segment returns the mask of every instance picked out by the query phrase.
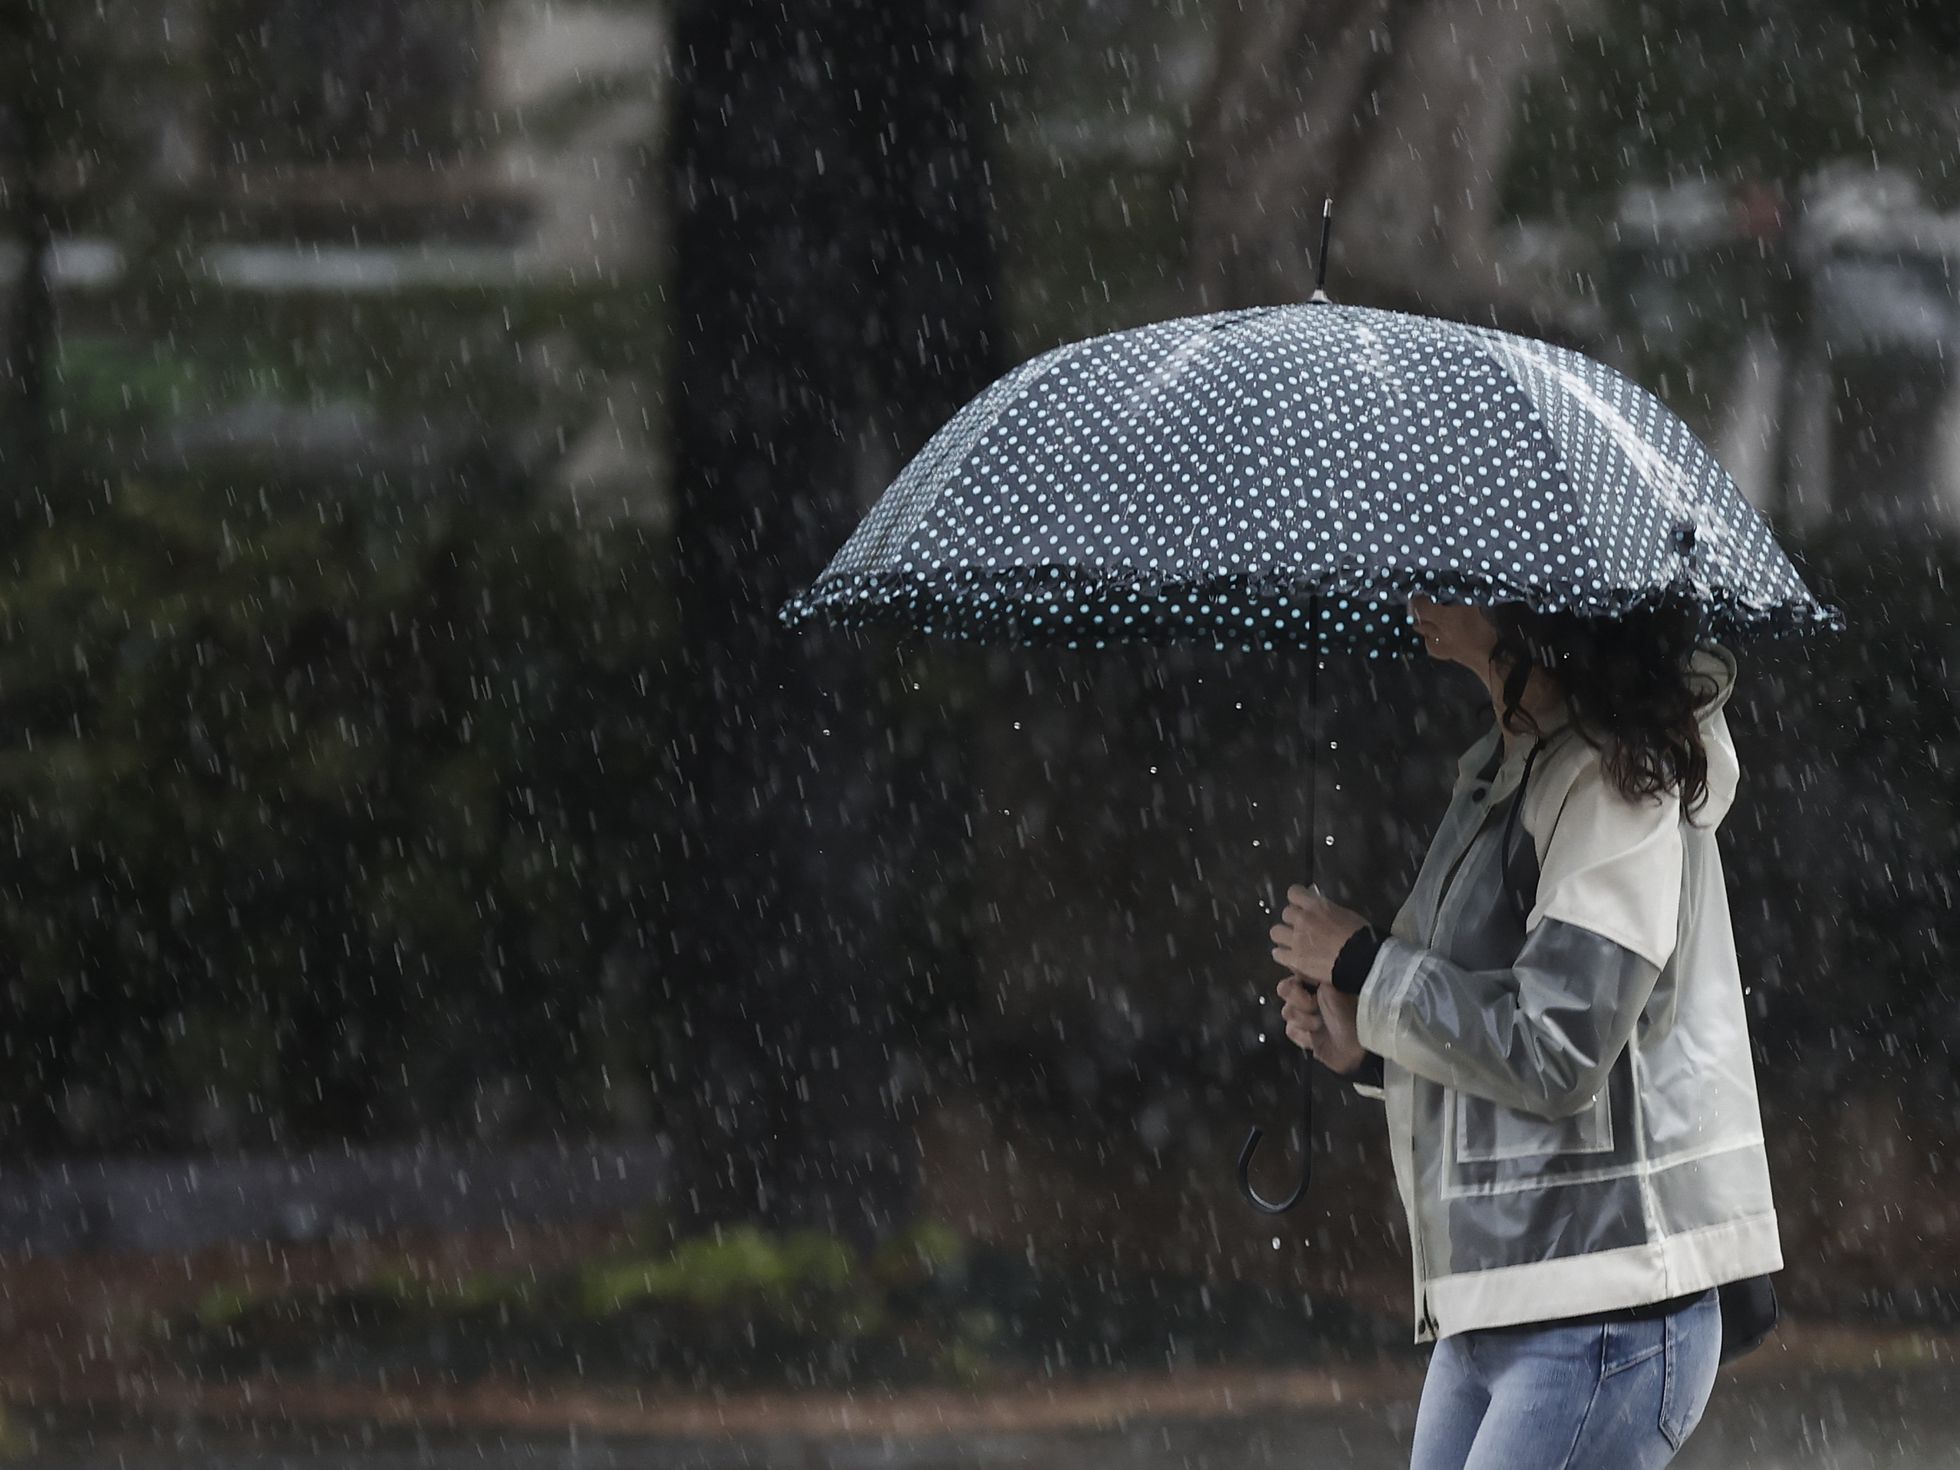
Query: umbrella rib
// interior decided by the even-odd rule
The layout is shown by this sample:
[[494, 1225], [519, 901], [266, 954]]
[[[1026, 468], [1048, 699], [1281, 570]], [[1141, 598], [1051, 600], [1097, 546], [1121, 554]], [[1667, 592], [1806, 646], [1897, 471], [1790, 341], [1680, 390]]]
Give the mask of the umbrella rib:
[[[1235, 391], [1225, 412], [1219, 415], [1213, 422], [1235, 423], [1244, 421], [1253, 407], [1245, 391], [1248, 374], [1232, 373], [1226, 379]], [[1183, 552], [1185, 565], [1189, 565], [1198, 558], [1196, 541], [1210, 521], [1200, 516], [1187, 516], [1188, 525]], [[1263, 352], [1268, 361], [1279, 356], [1279, 348], [1271, 344], [1262, 344], [1237, 331], [1232, 331], [1227, 339], [1229, 345], [1253, 352]], [[1228, 316], [1235, 326], [1240, 319], [1265, 317], [1269, 312], [1256, 307], [1219, 315]], [[1291, 519], [1297, 513], [1293, 496], [1281, 493], [1277, 497]], [[1294, 520], [1295, 541], [1303, 547], [1310, 545], [1311, 527], [1302, 536], [1300, 524]], [[1255, 579], [1249, 571], [1247, 577], [1248, 593]], [[1224, 328], [1211, 328], [1213, 335], [1224, 335]], [[1222, 516], [1224, 507], [1222, 498], [1215, 505]], [[1321, 578], [1316, 574], [1313, 579], [1314, 589], [1318, 589]], [[1222, 496], [1229, 488], [1220, 483], [1217, 488]], [[1192, 586], [1204, 586], [1218, 574]]]
[[[982, 424], [976, 414], [974, 424], [960, 426], [967, 442], [955, 462], [936, 468], [928, 492], [919, 496], [916, 506], [906, 505], [867, 544], [866, 562], [884, 560], [889, 548], [916, 533], [932, 517], [958, 482], [958, 473], [993, 427], [1028, 395], [1028, 390], [1081, 353], [1085, 343], [1070, 343], [1050, 350], [1027, 363], [1016, 373], [1001, 381], [998, 401]], [[836, 558], [841, 561], [852, 548], [849, 540]], [[870, 529], [873, 520], [868, 518], [862, 529]]]
[[1482, 357], [1492, 365], [1503, 383], [1523, 406], [1523, 417], [1560, 480], [1574, 489], [1575, 521], [1588, 541], [1598, 541], [1589, 506], [1584, 497], [1576, 493], [1578, 485], [1554, 435], [1545, 423], [1535, 398], [1519, 379], [1512, 366], [1489, 340], [1493, 330], [1462, 323], [1452, 323], [1459, 334], [1467, 336]]
[[[1220, 312], [1193, 319], [1193, 330], [1169, 350], [1149, 372], [1153, 379], [1162, 375], [1170, 362], [1177, 361], [1180, 377], [1185, 367], [1200, 364], [1209, 354], [1208, 350], [1224, 330], [1223, 324], [1241, 314], [1237, 312]], [[1115, 504], [1116, 524], [1122, 525], [1141, 483], [1141, 475], [1138, 480], [1120, 492]], [[1124, 405], [1123, 415], [1126, 422], [1141, 418], [1143, 404], [1155, 405], [1159, 395], [1153, 391], [1150, 395], [1134, 395], [1139, 406]], [[1133, 537], [1137, 545], [1148, 545], [1147, 537]], [[1188, 361], [1179, 359], [1195, 346], [1197, 350], [1189, 352]], [[1151, 575], [1156, 576], [1160, 569], [1152, 567]]]

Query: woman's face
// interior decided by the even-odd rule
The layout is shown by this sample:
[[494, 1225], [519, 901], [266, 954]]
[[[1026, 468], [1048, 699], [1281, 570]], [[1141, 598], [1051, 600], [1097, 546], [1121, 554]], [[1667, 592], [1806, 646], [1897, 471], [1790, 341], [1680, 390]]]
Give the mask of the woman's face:
[[1431, 657], [1459, 663], [1484, 677], [1488, 674], [1498, 632], [1483, 608], [1466, 604], [1438, 603], [1417, 593], [1408, 599], [1408, 611]]

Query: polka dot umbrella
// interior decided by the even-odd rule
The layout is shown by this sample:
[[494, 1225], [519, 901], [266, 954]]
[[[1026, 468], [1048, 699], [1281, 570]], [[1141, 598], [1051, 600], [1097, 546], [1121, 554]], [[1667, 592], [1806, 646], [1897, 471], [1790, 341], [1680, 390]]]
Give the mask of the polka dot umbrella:
[[[1171, 320], [1057, 347], [1011, 371], [962, 408], [900, 473], [813, 585], [779, 611], [790, 627], [812, 618], [978, 640], [1091, 648], [1131, 640], [1375, 655], [1420, 648], [1404, 606], [1408, 596], [1612, 616], [1682, 593], [1696, 600], [1716, 636], [1843, 626], [1841, 614], [1816, 600], [1736, 484], [1686, 426], [1645, 389], [1581, 353], [1486, 327], [1336, 303], [1319, 290], [1308, 304], [1233, 310]], [[1240, 1157], [1240, 1183], [1253, 1204], [1276, 1213], [1299, 1200], [1263, 1201], [1246, 1180], [1256, 1128]]]
[[[812, 617], [974, 639], [1095, 647], [1122, 640], [1203, 641], [1237, 649], [1346, 648], [1379, 653], [1418, 648], [1403, 606], [1408, 595], [1612, 616], [1683, 590], [1702, 601], [1719, 633], [1835, 624], [1838, 615], [1814, 599], [1739, 488], [1685, 425], [1646, 390], [1581, 353], [1489, 328], [1364, 307], [1313, 303], [1222, 312], [1162, 322], [1054, 348], [1005, 375], [963, 408], [903, 470], [815, 582], [781, 610], [790, 625]], [[1320, 629], [1309, 627], [1315, 597], [1325, 605]]]

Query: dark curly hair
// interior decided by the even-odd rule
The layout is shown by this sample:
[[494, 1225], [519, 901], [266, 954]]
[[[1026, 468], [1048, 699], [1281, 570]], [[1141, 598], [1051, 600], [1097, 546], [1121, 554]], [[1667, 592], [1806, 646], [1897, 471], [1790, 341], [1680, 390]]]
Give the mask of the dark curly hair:
[[1543, 667], [1563, 692], [1577, 733], [1602, 752], [1604, 770], [1610, 783], [1630, 800], [1677, 790], [1690, 821], [1707, 799], [1707, 758], [1699, 730], [1698, 706], [1714, 693], [1713, 681], [1691, 671], [1690, 660], [1705, 640], [1702, 610], [1691, 600], [1673, 598], [1618, 618], [1535, 612], [1521, 604], [1505, 603], [1487, 609], [1498, 634], [1491, 660], [1503, 673], [1504, 724], [1516, 717], [1535, 734], [1542, 733], [1529, 712], [1519, 708], [1531, 666]]

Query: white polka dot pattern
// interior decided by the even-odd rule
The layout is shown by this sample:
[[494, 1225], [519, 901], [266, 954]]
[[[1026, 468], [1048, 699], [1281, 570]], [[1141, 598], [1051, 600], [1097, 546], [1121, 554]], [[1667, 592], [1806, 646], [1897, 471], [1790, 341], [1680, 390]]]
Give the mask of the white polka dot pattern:
[[1842, 625], [1842, 615], [1813, 598], [1759, 516], [1697, 438], [1651, 394], [1585, 355], [1495, 330], [1365, 307], [1313, 304], [1222, 312], [1159, 323], [1055, 348], [1003, 376], [960, 411], [905, 468], [814, 584], [780, 610], [791, 627], [813, 616], [978, 639], [1091, 647], [1117, 641], [1195, 641], [1248, 650], [1306, 644], [1309, 598], [1321, 598], [1322, 644], [1380, 653], [1416, 647], [1403, 606], [1408, 594], [1615, 616], [1676, 590], [1694, 594], [1722, 635]]

